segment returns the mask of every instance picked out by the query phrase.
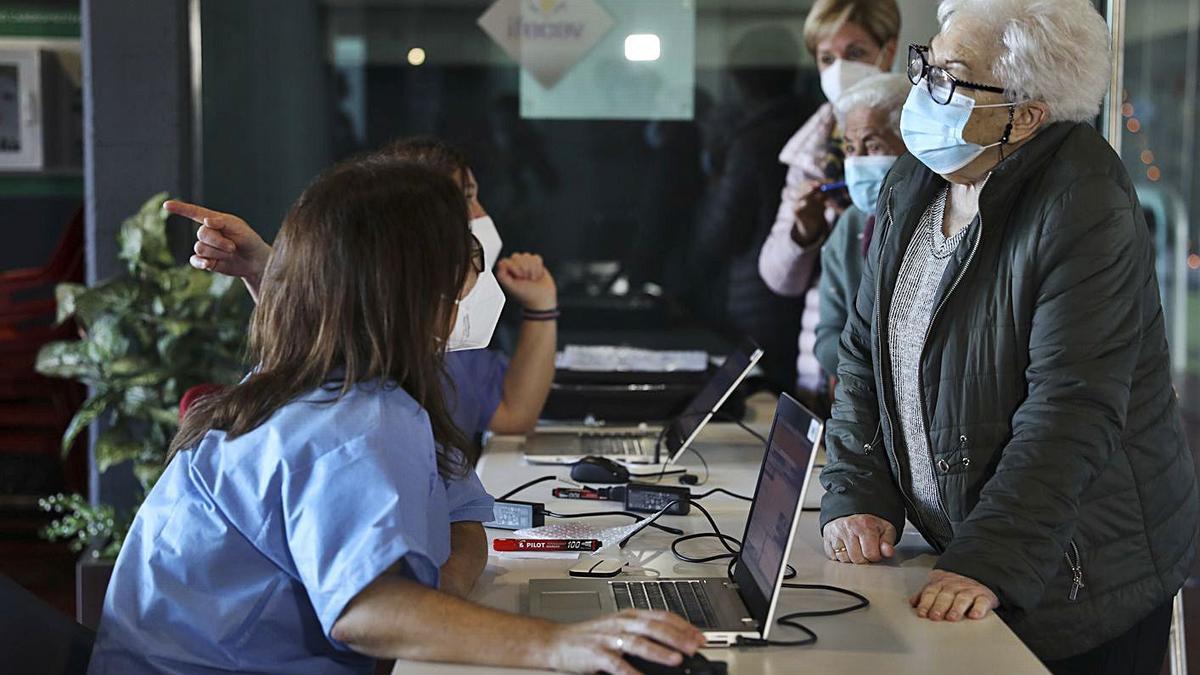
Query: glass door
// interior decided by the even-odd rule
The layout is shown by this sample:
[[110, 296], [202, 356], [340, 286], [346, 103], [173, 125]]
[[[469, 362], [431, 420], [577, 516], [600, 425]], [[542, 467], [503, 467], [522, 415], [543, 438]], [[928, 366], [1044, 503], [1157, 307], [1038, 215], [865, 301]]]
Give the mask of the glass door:
[[[1198, 153], [1196, 108], [1200, 94], [1200, 0], [1097, 0], [1114, 26], [1114, 44], [1118, 47], [1113, 92], [1116, 96], [1101, 126], [1117, 148], [1136, 187], [1155, 241], [1158, 273], [1176, 384], [1190, 446], [1194, 452], [1200, 447], [1200, 212], [1196, 203]], [[1200, 664], [1200, 641], [1187, 639], [1188, 629], [1200, 630], [1200, 616], [1195, 615], [1200, 597], [1190, 583], [1177, 603], [1170, 653], [1171, 673], [1178, 675], [1188, 672], [1187, 663]]]

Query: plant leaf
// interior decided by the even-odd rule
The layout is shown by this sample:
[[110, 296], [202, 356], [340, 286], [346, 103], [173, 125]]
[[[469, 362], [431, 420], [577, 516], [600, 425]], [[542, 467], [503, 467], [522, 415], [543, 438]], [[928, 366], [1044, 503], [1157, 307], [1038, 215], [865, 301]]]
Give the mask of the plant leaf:
[[148, 492], [161, 476], [165, 469], [163, 458], [159, 457], [153, 462], [135, 462], [133, 469], [135, 476], [145, 491]]
[[78, 380], [86, 384], [93, 384], [99, 380], [100, 373], [95, 361], [90, 358], [86, 343], [61, 341], [47, 344], [40, 349], [34, 366], [38, 373], [49, 376]]
[[103, 473], [113, 466], [124, 462], [136, 459], [141, 451], [141, 444], [128, 440], [121, 431], [111, 430], [100, 435], [95, 444], [94, 453], [99, 471]]
[[56, 305], [56, 323], [60, 324], [76, 314], [76, 301], [79, 296], [88, 290], [86, 286], [75, 283], [65, 282], [57, 285], [55, 289]]
[[161, 206], [168, 194], [164, 192], [155, 195], [145, 202], [138, 213], [125, 220], [118, 235], [120, 247], [120, 258], [126, 262], [130, 272], [136, 276], [143, 267], [162, 268], [172, 266], [173, 260], [167, 242], [165, 223], [167, 214]]
[[106, 391], [97, 394], [86, 400], [72, 418], [63, 436], [61, 449], [64, 456], [68, 454], [77, 436], [92, 422], [104, 412], [112, 402], [112, 395]]
[[121, 315], [115, 314], [105, 314], [100, 316], [90, 325], [85, 343], [90, 356], [99, 369], [111, 371], [111, 367], [105, 367], [118, 359], [127, 355], [130, 351], [132, 343], [122, 324]]

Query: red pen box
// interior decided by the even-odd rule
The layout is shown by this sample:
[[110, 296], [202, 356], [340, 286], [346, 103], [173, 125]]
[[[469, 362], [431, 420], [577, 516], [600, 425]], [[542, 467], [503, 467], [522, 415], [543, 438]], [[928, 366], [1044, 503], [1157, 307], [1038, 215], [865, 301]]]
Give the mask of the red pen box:
[[593, 539], [526, 539], [498, 538], [493, 541], [493, 550], [499, 552], [596, 552], [602, 545], [602, 541]]

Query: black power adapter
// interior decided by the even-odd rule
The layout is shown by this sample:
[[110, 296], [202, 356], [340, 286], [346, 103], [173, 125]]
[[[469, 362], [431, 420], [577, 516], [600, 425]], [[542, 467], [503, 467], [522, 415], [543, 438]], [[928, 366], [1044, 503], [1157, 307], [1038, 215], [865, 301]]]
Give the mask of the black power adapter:
[[690, 511], [690, 488], [684, 487], [649, 484], [632, 482], [625, 486], [624, 503], [626, 511], [641, 513], [655, 513], [672, 503], [664, 514], [671, 515], [687, 515]]

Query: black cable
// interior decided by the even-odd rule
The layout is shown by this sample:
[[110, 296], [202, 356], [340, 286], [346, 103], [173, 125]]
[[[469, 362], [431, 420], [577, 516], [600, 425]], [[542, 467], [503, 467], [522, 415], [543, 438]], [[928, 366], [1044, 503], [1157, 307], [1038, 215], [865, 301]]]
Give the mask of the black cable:
[[794, 589], [827, 591], [848, 596], [858, 600], [855, 604], [845, 607], [829, 610], [822, 610], [795, 612], [787, 614], [777, 618], [776, 623], [780, 625], [791, 627], [805, 633], [809, 637], [798, 640], [765, 640], [753, 638], [740, 638], [736, 645], [749, 647], [764, 646], [786, 646], [791, 647], [808, 646], [817, 643], [817, 635], [810, 629], [795, 620], [807, 617], [823, 617], [841, 615], [869, 607], [870, 603], [866, 597], [852, 590], [821, 584], [793, 584], [783, 583], [783, 588]]
[[660, 481], [663, 476], [682, 474], [686, 473], [686, 469], [676, 469], [666, 470], [666, 466], [664, 463], [662, 472], [636, 473], [630, 472], [630, 477], [637, 478], [642, 478], [657, 477]]
[[[657, 512], [651, 516], [646, 526], [654, 527], [658, 519], [667, 513], [668, 509], [678, 504], [681, 500], [673, 500], [665, 505]], [[619, 547], [623, 549], [630, 539], [642, 530], [635, 530], [619, 542]], [[679, 531], [681, 535], [683, 531]]]
[[793, 620], [796, 616], [788, 614], [777, 618], [776, 623], [782, 626], [790, 627], [805, 633], [808, 637], [797, 640], [785, 640], [738, 637], [735, 642], [736, 647], [764, 647], [768, 646], [783, 647], [799, 647], [810, 646], [816, 643], [818, 639], [817, 635], [809, 628]]
[[[692, 502], [693, 506], [703, 514], [712, 528], [714, 532], [696, 533], [684, 535], [674, 540], [671, 545], [671, 551], [676, 558], [684, 562], [697, 563], [705, 563], [728, 559], [735, 560], [743, 543], [739, 539], [721, 532], [710, 512], [699, 503]], [[728, 553], [701, 558], [697, 558], [685, 555], [679, 552], [677, 546], [683, 542], [716, 537]], [[739, 548], [733, 549], [728, 542], [732, 542]]]
[[[719, 410], [710, 412], [682, 414], [671, 419], [662, 428], [657, 436], [655, 443], [655, 459], [662, 457], [663, 443], [667, 434], [674, 425], [684, 419], [702, 418], [711, 414], [713, 417], [733, 422], [742, 429], [753, 436], [766, 446], [768, 440], [762, 434], [748, 426], [740, 418]], [[701, 485], [706, 483], [710, 474], [707, 462], [703, 455], [697, 451], [693, 445], [689, 445], [687, 449], [697, 456], [705, 470], [705, 477], [696, 484]], [[648, 474], [644, 476], [656, 475], [655, 482], [661, 482], [662, 478], [670, 473], [666, 469], [667, 463], [663, 462], [661, 471], [656, 474]]]
[[849, 607], [830, 610], [820, 610], [794, 613], [787, 615], [794, 618], [834, 616], [865, 608], [870, 605], [870, 601], [863, 595], [848, 589], [822, 584], [809, 584], [785, 583], [782, 587], [791, 589], [827, 591], [854, 598], [858, 603]]
[[714, 488], [701, 494], [691, 496], [692, 501], [700, 500], [718, 493], [721, 493], [733, 498], [745, 501], [752, 502], [753, 498], [751, 497], [732, 492], [723, 488]]
[[496, 498], [496, 501], [502, 501], [508, 499], [514, 495], [528, 488], [541, 483], [553, 480], [557, 480], [557, 476], [550, 475], [535, 479], [514, 488], [500, 497]]
[[705, 485], [710, 477], [710, 470], [707, 462], [704, 456], [692, 445], [688, 447], [687, 451], [693, 453], [700, 461], [704, 469], [704, 477], [695, 483], [696, 486], [700, 486]]
[[[546, 516], [563, 519], [574, 519], [605, 516], [620, 516], [631, 517], [638, 521], [644, 520], [643, 516], [633, 513], [625, 511], [588, 512], [573, 514], [562, 514], [550, 511], [543, 511]], [[675, 535], [684, 535], [683, 531], [677, 528], [667, 526], [652, 522], [647, 526]]]
[[769, 442], [766, 437], [746, 424], [742, 419], [728, 413], [721, 411], [717, 411], [712, 414], [721, 419], [732, 422], [757, 439], [765, 445]]
[[[740, 558], [742, 543], [734, 537], [722, 533], [710, 513], [701, 505], [693, 501], [693, 505], [705, 516], [713, 530], [712, 532], [698, 533], [681, 536], [672, 542], [671, 549], [676, 558], [684, 562], [701, 563], [729, 560], [725, 573], [732, 583], [734, 579], [733, 571]], [[755, 638], [739, 638], [734, 646], [756, 647], [767, 646], [794, 647], [809, 646], [817, 642], [818, 638], [814, 631], [795, 620], [800, 618], [834, 616], [848, 613], [869, 607], [870, 603], [866, 597], [852, 590], [821, 584], [807, 584], [783, 583], [782, 588], [829, 591], [854, 598], [857, 602], [852, 605], [831, 610], [821, 610], [790, 613], [776, 618], [777, 625], [790, 627], [804, 633], [806, 637], [796, 640], [766, 640]], [[678, 553], [677, 544], [703, 538], [717, 538], [728, 553], [701, 558], [695, 558]], [[785, 572], [785, 579], [793, 578], [797, 574], [789, 564]], [[736, 544], [739, 548], [734, 551], [729, 542]], [[705, 494], [718, 492], [719, 488]]]

